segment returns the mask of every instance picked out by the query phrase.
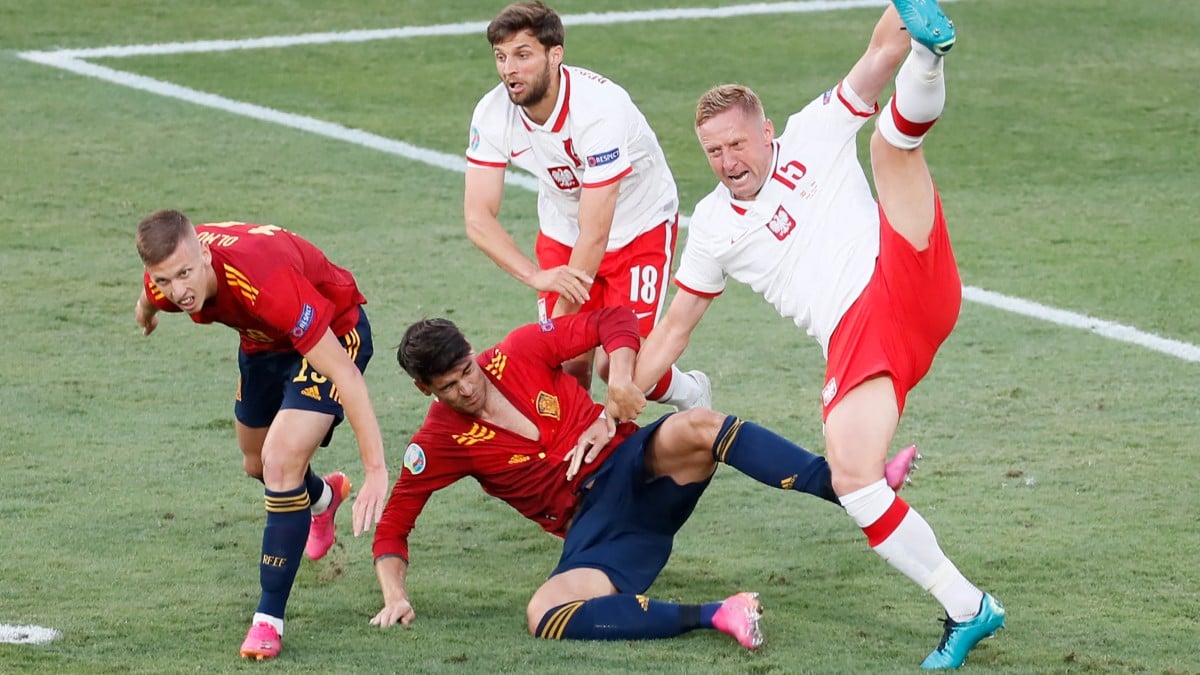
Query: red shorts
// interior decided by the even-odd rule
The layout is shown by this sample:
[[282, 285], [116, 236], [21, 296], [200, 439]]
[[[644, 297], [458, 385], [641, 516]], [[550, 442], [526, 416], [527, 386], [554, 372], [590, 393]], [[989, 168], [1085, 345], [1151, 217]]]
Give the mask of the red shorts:
[[843, 316], [831, 337], [822, 399], [824, 419], [847, 393], [866, 380], [881, 374], [891, 376], [899, 411], [903, 412], [907, 394], [929, 370], [937, 350], [954, 328], [961, 305], [962, 288], [939, 197], [935, 190], [934, 223], [928, 248], [921, 252], [894, 230], [880, 208], [880, 250], [873, 275], [860, 295]]
[[[629, 306], [636, 312], [641, 336], [646, 337], [657, 322], [662, 312], [677, 238], [678, 215], [653, 229], [640, 235], [623, 248], [605, 253], [590, 291], [590, 298], [580, 311], [611, 307]], [[569, 263], [572, 248], [538, 233], [535, 247], [536, 256], [541, 269], [548, 269]], [[540, 292], [538, 297], [545, 300], [547, 316], [551, 315], [558, 297], [557, 293]]]

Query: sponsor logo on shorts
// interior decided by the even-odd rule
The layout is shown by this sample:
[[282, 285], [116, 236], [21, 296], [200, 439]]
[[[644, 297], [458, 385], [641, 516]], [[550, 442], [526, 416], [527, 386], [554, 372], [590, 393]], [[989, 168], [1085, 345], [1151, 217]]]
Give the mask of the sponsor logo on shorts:
[[423, 449], [417, 443], [411, 443], [406, 450], [403, 459], [403, 466], [415, 475], [422, 473], [426, 467], [426, 457]]
[[569, 166], [564, 165], [560, 166], [547, 168], [551, 179], [561, 190], [572, 190], [581, 186], [573, 170]]
[[301, 395], [320, 401], [321, 399], [321, 395], [317, 385], [312, 385], [301, 390]]
[[620, 156], [619, 148], [613, 148], [613, 149], [587, 157], [587, 163], [589, 167], [597, 167], [612, 163], [617, 160]]
[[311, 305], [305, 303], [302, 307], [300, 316], [291, 331], [292, 338], [298, 339], [304, 336], [307, 331], [311, 326], [315, 313], [315, 311]]
[[821, 393], [823, 405], [828, 406], [837, 395], [838, 387], [836, 378], [831, 378], [823, 388]]
[[548, 313], [546, 298], [538, 298], [537, 302], [538, 324], [542, 332], [549, 332], [554, 330], [554, 323]]

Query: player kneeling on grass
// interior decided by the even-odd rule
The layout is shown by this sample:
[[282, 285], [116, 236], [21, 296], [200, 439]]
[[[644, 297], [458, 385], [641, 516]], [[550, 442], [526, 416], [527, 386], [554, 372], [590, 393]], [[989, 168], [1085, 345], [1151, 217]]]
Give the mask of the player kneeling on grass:
[[264, 483], [266, 515], [260, 563], [261, 598], [239, 653], [245, 658], [270, 659], [280, 654], [286, 606], [304, 550], [313, 560], [323, 557], [335, 541], [334, 513], [352, 489], [349, 480], [341, 472], [318, 478], [308, 466], [317, 449], [329, 442], [335, 425], [345, 416], [355, 431], [366, 478], [352, 509], [355, 535], [367, 530], [381, 515], [388, 483], [382, 438], [362, 373], [372, 354], [371, 327], [361, 306], [366, 302], [350, 272], [333, 264], [316, 246], [278, 226], [227, 222], [195, 226], [179, 211], [156, 211], [143, 219], [137, 229], [137, 249], [145, 267], [142, 292], [136, 303], [135, 319], [147, 336], [158, 327], [158, 311], [186, 312], [195, 323], [223, 323], [241, 334], [238, 358], [240, 377], [234, 410], [237, 436], [246, 473]]
[[[667, 562], [676, 532], [688, 518], [721, 461], [770, 486], [804, 492], [837, 503], [826, 460], [753, 423], [702, 408], [667, 415], [645, 427], [613, 421], [576, 380], [564, 372], [561, 364], [599, 345], [611, 358], [610, 382], [629, 381], [640, 340], [635, 314], [628, 308], [604, 308], [519, 327], [497, 345], [477, 355], [456, 325], [445, 319], [422, 320], [409, 327], [397, 352], [398, 361], [420, 391], [436, 399], [404, 455], [404, 464], [374, 537], [375, 566], [385, 605], [370, 621], [376, 626], [408, 625], [416, 618], [406, 585], [409, 533], [432, 493], [470, 475], [482, 488], [565, 541], [559, 564], [527, 604], [528, 628], [534, 636], [551, 639], [616, 640], [666, 638], [699, 628], [717, 629], [734, 637], [742, 646], [753, 650], [762, 644], [758, 595], [742, 592], [721, 601], [689, 606], [653, 600], [643, 596]], [[909, 450], [888, 465], [897, 488], [902, 485], [916, 450]]]

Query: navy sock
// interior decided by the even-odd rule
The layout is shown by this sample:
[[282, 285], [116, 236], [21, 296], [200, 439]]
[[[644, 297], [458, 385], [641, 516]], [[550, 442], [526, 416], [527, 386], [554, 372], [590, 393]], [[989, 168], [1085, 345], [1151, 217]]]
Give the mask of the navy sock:
[[304, 485], [308, 493], [310, 504], [315, 503], [322, 497], [325, 487], [325, 482], [323, 478], [315, 474], [309, 466], [306, 470], [304, 481]]
[[641, 595], [617, 594], [563, 604], [546, 612], [537, 628], [537, 636], [546, 639], [615, 640], [653, 639], [674, 637], [697, 628], [711, 627], [711, 620], [704, 626], [704, 606], [684, 605], [653, 600]]
[[735, 416], [728, 416], [724, 422], [713, 447], [714, 460], [730, 465], [759, 482], [774, 487], [812, 494], [836, 504], [840, 503], [833, 489], [830, 469], [825, 459], [756, 424], [743, 421]]
[[713, 629], [713, 617], [717, 611], [722, 606], [722, 602], [704, 603], [699, 606], [699, 627]]
[[285, 492], [264, 491], [267, 514], [266, 525], [263, 532], [262, 555], [260, 562], [260, 581], [262, 592], [257, 611], [282, 619], [307, 539], [311, 519], [308, 490], [302, 485]]

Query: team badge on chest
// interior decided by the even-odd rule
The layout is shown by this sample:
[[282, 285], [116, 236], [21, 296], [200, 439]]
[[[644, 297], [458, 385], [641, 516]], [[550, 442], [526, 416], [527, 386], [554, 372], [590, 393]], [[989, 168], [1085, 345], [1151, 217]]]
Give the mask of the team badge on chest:
[[545, 392], [539, 392], [535, 401], [536, 410], [539, 415], [552, 418], [556, 420], [560, 420], [560, 406], [558, 398]]
[[796, 226], [796, 222], [792, 216], [785, 210], [781, 205], [766, 226], [778, 240], [782, 241], [787, 238]]
[[580, 184], [574, 172], [570, 167], [563, 165], [564, 166], [550, 167], [548, 170], [549, 176], [559, 188], [565, 191], [579, 188]]

